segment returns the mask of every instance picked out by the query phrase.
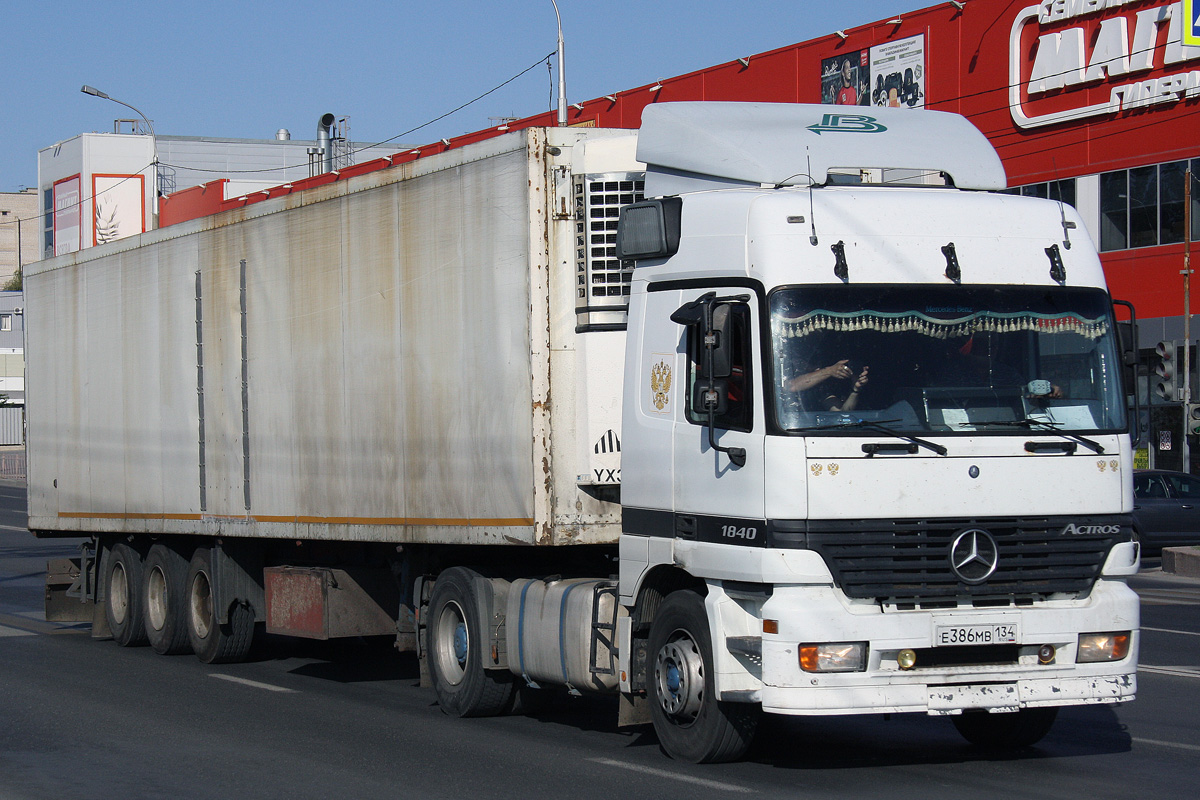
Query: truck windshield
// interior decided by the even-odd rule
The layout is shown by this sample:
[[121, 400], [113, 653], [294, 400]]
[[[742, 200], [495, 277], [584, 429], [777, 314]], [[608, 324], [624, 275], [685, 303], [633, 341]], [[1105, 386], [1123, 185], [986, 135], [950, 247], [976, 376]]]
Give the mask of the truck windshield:
[[777, 289], [770, 295], [772, 380], [776, 419], [783, 430], [809, 434], [857, 430], [863, 421], [907, 433], [972, 434], [991, 432], [1029, 436], [1029, 431], [1114, 432], [1126, 430], [1117, 343], [1108, 295], [1093, 288], [997, 286], [851, 285]]

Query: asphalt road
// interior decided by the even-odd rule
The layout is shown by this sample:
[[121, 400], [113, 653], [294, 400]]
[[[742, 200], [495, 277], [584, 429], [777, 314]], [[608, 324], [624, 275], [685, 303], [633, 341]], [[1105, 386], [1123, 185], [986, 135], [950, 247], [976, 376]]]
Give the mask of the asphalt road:
[[269, 638], [248, 663], [209, 667], [190, 656], [161, 657], [147, 647], [126, 649], [91, 639], [89, 626], [46, 623], [42, 610], [45, 560], [76, 553], [74, 541], [33, 539], [24, 529], [24, 485], [0, 481], [0, 798], [216, 798], [378, 797], [677, 798], [715, 797], [992, 798], [1109, 798], [1194, 796], [1200, 772], [1200, 581], [1173, 578], [1149, 568], [1133, 582], [1144, 600], [1139, 699], [1129, 705], [1066, 709], [1045, 741], [1014, 756], [988, 755], [963, 742], [947, 720], [921, 716], [767, 719], [746, 762], [695, 767], [665, 758], [649, 730], [619, 731], [612, 699], [558, 696], [531, 715], [469, 720], [449, 719], [437, 708], [431, 691], [418, 688], [416, 662], [378, 642], [318, 643]]

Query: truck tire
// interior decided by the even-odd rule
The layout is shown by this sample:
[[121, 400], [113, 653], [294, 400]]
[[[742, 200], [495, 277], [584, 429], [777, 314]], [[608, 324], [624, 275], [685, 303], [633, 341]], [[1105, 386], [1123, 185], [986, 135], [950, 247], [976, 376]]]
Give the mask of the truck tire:
[[682, 590], [669, 594], [653, 618], [648, 643], [647, 687], [652, 720], [662, 748], [673, 758], [694, 763], [712, 763], [736, 760], [744, 754], [752, 742], [761, 710], [757, 705], [723, 702], [716, 699], [714, 690], [713, 657], [709, 624], [701, 596], [694, 591]]
[[118, 543], [111, 548], [105, 578], [105, 614], [114, 640], [122, 647], [142, 645], [147, 642], [144, 620], [144, 609], [140, 597], [143, 580], [143, 559], [135, 549], [124, 543]]
[[478, 574], [461, 566], [443, 571], [437, 578], [430, 597], [426, 650], [431, 680], [440, 706], [445, 713], [458, 717], [494, 716], [511, 710], [516, 690], [515, 676], [508, 672], [483, 669], [482, 652], [485, 643], [484, 629], [478, 617], [478, 604], [473, 582]]
[[981, 747], [997, 750], [1017, 749], [1035, 744], [1048, 733], [1055, 720], [1058, 711], [1057, 707], [1024, 708], [1014, 713], [968, 712], [950, 717], [958, 731], [967, 741]]
[[188, 562], [183, 555], [169, 545], [158, 543], [151, 547], [144, 564], [141, 596], [143, 601], [146, 634], [152, 648], [159, 654], [172, 655], [184, 653], [190, 650], [187, 628], [187, 610], [186, 593]]
[[231, 663], [245, 660], [252, 647], [256, 628], [253, 609], [245, 602], [237, 602], [230, 609], [228, 623], [219, 624], [218, 608], [213, 595], [212, 556], [209, 548], [196, 548], [189, 566], [186, 583], [187, 589], [186, 604], [187, 634], [193, 652], [204, 663]]

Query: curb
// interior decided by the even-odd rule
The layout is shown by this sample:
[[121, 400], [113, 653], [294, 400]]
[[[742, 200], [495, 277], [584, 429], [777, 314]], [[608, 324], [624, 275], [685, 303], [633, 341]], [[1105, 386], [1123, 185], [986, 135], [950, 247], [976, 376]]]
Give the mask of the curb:
[[1176, 547], [1162, 549], [1162, 572], [1187, 577], [1200, 577], [1200, 547]]

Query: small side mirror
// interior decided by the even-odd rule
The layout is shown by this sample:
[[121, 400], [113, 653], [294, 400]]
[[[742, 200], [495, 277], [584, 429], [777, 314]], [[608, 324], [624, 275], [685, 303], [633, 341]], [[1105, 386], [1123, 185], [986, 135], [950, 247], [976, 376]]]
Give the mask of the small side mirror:
[[693, 387], [693, 397], [692, 407], [698, 411], [705, 413], [711, 412], [718, 416], [726, 414], [728, 409], [729, 384], [727, 380], [718, 378], [710, 380], [698, 380]]

